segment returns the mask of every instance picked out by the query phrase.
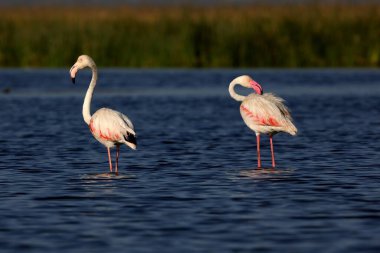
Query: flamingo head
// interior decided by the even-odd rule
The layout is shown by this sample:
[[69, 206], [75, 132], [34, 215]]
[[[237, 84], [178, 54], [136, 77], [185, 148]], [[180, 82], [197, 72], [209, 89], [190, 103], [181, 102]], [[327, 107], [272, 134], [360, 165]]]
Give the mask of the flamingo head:
[[79, 56], [75, 64], [71, 67], [70, 71], [70, 75], [73, 83], [75, 83], [75, 77], [78, 70], [88, 67], [93, 68], [95, 65], [95, 63], [91, 57], [87, 55], [83, 55]]
[[233, 84], [239, 84], [246, 88], [252, 88], [257, 94], [262, 95], [263, 93], [263, 89], [260, 84], [259, 84], [250, 77], [251, 76], [246, 75], [242, 75], [242, 76], [237, 77], [232, 81], [230, 85]]
[[249, 83], [252, 89], [253, 88], [257, 94], [262, 95], [263, 93], [263, 89], [260, 84], [259, 84], [255, 81], [252, 79], [251, 80], [250, 78]]

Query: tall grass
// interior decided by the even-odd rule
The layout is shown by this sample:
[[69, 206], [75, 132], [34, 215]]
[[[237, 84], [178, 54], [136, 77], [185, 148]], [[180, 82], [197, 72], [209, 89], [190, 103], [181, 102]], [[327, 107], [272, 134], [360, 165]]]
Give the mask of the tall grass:
[[368, 5], [291, 5], [228, 7], [207, 8], [185, 7], [176, 7], [154, 8], [150, 7], [88, 8], [81, 7], [57, 8], [12, 8], [0, 9], [0, 67], [60, 67], [69, 65], [82, 53], [91, 55], [100, 66], [141, 67], [375, 67], [380, 66], [380, 5]]

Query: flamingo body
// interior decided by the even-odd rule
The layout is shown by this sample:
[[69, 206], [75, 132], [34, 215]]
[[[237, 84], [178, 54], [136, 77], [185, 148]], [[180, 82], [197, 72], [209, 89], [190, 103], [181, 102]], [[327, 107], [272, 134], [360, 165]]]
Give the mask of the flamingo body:
[[246, 125], [252, 130], [256, 133], [260, 134], [264, 134], [273, 135], [279, 132], [286, 132], [292, 135], [296, 134], [297, 130], [292, 122], [292, 120], [288, 109], [283, 103], [283, 99], [280, 98], [270, 93], [268, 93], [261, 95], [255, 94], [251, 94], [241, 103], [240, 110], [241, 115]]
[[[263, 90], [261, 86], [250, 77], [245, 75], [236, 78], [230, 83], [229, 90], [231, 97], [238, 101], [241, 101], [240, 110], [241, 115], [245, 123], [250, 129], [256, 133], [258, 165], [259, 169], [261, 167], [260, 144], [260, 134], [267, 134], [270, 138], [272, 161], [272, 166], [275, 167], [275, 163], [273, 145], [273, 136], [280, 132], [285, 132], [295, 136], [298, 130], [293, 123], [288, 109], [284, 104], [284, 100], [270, 93], [263, 94]], [[238, 84], [248, 88], [253, 88], [257, 92], [247, 96], [243, 96], [238, 94], [234, 91], [234, 87]]]
[[116, 154], [115, 173], [118, 173], [118, 162], [120, 145], [124, 144], [135, 150], [136, 148], [136, 134], [131, 120], [125, 115], [117, 111], [107, 108], [102, 108], [98, 110], [91, 116], [90, 109], [91, 101], [97, 79], [97, 68], [95, 63], [92, 58], [86, 55], [79, 56], [77, 61], [70, 70], [70, 74], [73, 81], [75, 84], [75, 77], [78, 70], [88, 67], [92, 70], [92, 78], [85, 96], [82, 113], [85, 121], [94, 137], [107, 148], [110, 170], [112, 173], [112, 164], [110, 152], [110, 148], [116, 146], [117, 150]]
[[89, 126], [91, 132], [96, 139], [101, 143], [108, 148], [114, 147], [116, 145], [126, 144], [128, 146], [133, 149], [136, 149], [136, 142], [134, 128], [132, 123], [127, 116], [117, 111], [107, 108], [101, 108], [92, 115]]

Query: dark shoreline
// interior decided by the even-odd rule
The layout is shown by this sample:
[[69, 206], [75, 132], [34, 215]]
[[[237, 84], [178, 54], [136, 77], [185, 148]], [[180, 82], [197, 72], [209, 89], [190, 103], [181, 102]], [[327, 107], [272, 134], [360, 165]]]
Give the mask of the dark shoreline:
[[298, 5], [273, 5], [225, 6], [215, 7], [183, 6], [169, 7], [137, 6], [109, 7], [12, 7], [0, 8], [0, 67], [63, 67], [69, 65], [80, 54], [90, 54], [102, 67], [163, 68], [222, 68], [283, 67], [287, 68], [310, 67], [380, 67], [380, 4], [334, 4], [324, 5], [318, 4]]

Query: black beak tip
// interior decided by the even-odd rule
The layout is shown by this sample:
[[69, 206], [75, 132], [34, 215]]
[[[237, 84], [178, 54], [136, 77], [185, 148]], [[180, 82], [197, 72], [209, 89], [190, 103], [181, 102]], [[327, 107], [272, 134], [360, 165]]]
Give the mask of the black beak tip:
[[75, 78], [71, 78], [73, 84], [75, 84]]

